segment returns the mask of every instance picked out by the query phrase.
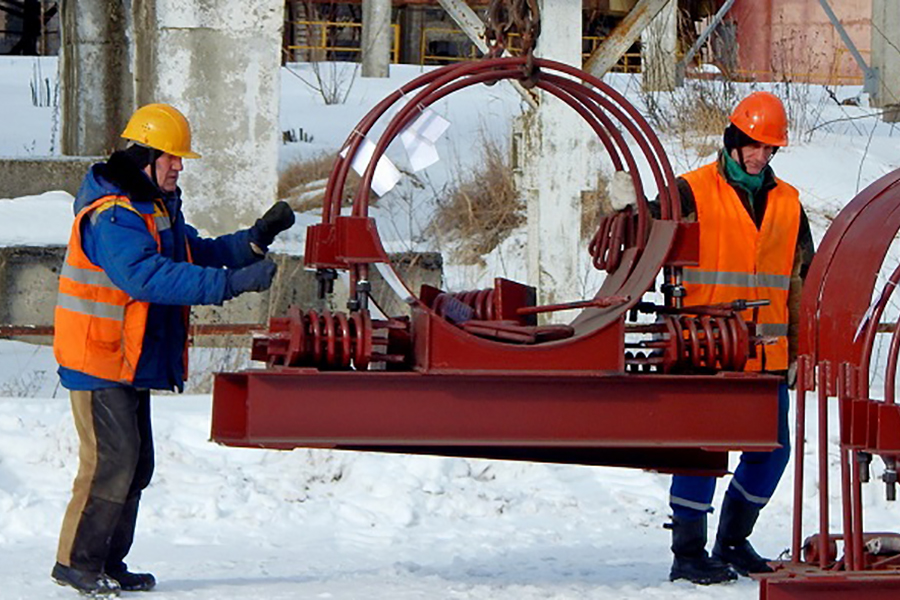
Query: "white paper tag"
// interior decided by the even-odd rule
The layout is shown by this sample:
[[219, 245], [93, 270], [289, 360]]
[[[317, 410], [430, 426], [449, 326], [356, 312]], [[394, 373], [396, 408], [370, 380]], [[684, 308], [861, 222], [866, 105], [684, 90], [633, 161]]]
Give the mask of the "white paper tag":
[[432, 144], [436, 143], [439, 138], [450, 126], [450, 122], [445, 119], [431, 109], [425, 109], [416, 120], [411, 123], [405, 130], [414, 133]]
[[411, 167], [414, 172], [418, 172], [438, 162], [440, 158], [436, 148], [432, 143], [414, 133], [405, 130], [400, 136], [402, 144], [406, 150]]
[[[386, 156], [382, 155], [376, 165], [371, 184], [371, 188], [378, 196], [382, 196], [391, 190], [401, 179], [401, 173]], [[351, 168], [362, 176], [373, 157], [376, 145], [368, 139], [364, 138], [351, 162]], [[345, 147], [340, 153], [340, 157], [345, 157], [349, 148]]]
[[400, 137], [409, 158], [410, 164], [414, 172], [420, 171], [438, 162], [440, 158], [434, 144], [450, 125], [448, 121], [430, 109], [425, 109], [422, 114], [401, 133]]

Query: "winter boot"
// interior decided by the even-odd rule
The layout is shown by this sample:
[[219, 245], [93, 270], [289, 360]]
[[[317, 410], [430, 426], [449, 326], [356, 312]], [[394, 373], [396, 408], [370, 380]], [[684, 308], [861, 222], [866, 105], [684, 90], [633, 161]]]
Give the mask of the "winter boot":
[[685, 580], [701, 585], [717, 584], [735, 581], [739, 576], [726, 564], [715, 558], [708, 555], [705, 549], [707, 538], [707, 519], [705, 513], [700, 519], [688, 520], [673, 516], [672, 531], [672, 550], [674, 558], [669, 577], [670, 581]]
[[155, 587], [156, 583], [155, 577], [149, 573], [136, 573], [128, 571], [123, 564], [121, 570], [108, 571], [106, 575], [117, 583], [123, 591], [135, 592], [136, 591], [150, 591]]
[[723, 502], [721, 517], [712, 556], [729, 565], [736, 571], [742, 575], [747, 576], [752, 573], [768, 573], [774, 571], [767, 563], [767, 559], [760, 556], [751, 545], [748, 539], [758, 518], [761, 507], [738, 499], [726, 494]]
[[57, 562], [52, 569], [51, 577], [57, 584], [74, 588], [83, 595], [96, 598], [114, 596], [119, 596], [120, 586], [116, 581], [101, 573], [81, 570], [65, 566]]

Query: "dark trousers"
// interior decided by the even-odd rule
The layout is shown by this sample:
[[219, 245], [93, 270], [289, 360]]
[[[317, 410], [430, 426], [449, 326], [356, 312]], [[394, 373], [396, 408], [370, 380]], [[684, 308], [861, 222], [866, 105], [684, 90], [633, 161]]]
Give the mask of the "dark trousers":
[[141, 492], [150, 482], [154, 468], [154, 454], [151, 424], [149, 391], [125, 387], [117, 387], [90, 391], [70, 391], [74, 420], [79, 439], [79, 468], [73, 487], [73, 494], [64, 517], [56, 560], [62, 565], [93, 572], [124, 570], [124, 559], [132, 544]]
[[[778, 439], [780, 447], [770, 452], [743, 452], [726, 494], [740, 500], [761, 507], [766, 505], [778, 484], [790, 457], [790, 433], [788, 420], [789, 400], [787, 385], [783, 383], [779, 388], [779, 406]], [[687, 520], [695, 520], [712, 511], [712, 504], [716, 483], [715, 477], [675, 475], [672, 479], [670, 491], [670, 505], [675, 516]]]

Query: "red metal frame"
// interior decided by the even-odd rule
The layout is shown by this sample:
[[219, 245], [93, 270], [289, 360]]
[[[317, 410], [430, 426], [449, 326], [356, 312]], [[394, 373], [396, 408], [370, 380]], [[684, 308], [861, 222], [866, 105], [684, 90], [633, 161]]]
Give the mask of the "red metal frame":
[[[848, 204], [827, 232], [809, 272], [801, 302], [800, 356], [798, 374], [792, 557], [775, 575], [761, 579], [761, 599], [775, 600], [783, 598], [900, 598], [900, 555], [882, 556], [874, 555], [866, 544], [874, 538], [892, 538], [898, 534], [864, 534], [862, 487], [869, 468], [862, 469], [860, 459], [877, 454], [890, 466], [900, 458], [900, 407], [895, 402], [895, 380], [900, 336], [895, 329], [889, 353], [883, 400], [875, 398], [869, 387], [872, 354], [883, 310], [900, 280], [900, 268], [896, 269], [878, 295], [874, 295], [878, 275], [887, 252], [900, 227], [900, 169], [873, 183]], [[818, 431], [819, 532], [803, 542], [802, 535], [805, 429], [807, 394], [816, 392]], [[830, 402], [838, 402], [841, 491], [841, 534], [832, 533], [829, 497], [829, 434], [828, 410]]]
[[[603, 223], [591, 246], [610, 273], [593, 299], [576, 303], [583, 311], [567, 326], [537, 326], [534, 313], [572, 306], [534, 307], [534, 289], [499, 279], [494, 289], [452, 294], [425, 287], [420, 297], [409, 291], [412, 319], [373, 320], [367, 315], [365, 289], [370, 265], [380, 263], [391, 269], [374, 221], [368, 217], [368, 198], [375, 165], [393, 139], [429, 105], [467, 86], [524, 76], [525, 58], [492, 59], [450, 66], [423, 74], [383, 100], [355, 127], [336, 158], [326, 191], [322, 223], [309, 228], [305, 261], [311, 268], [348, 270], [355, 306], [350, 314], [294, 310], [273, 320], [269, 332], [255, 340], [253, 358], [267, 362], [269, 369], [217, 375], [214, 397], [213, 439], [230, 444], [272, 447], [329, 446], [638, 466], [648, 468], [724, 473], [726, 451], [771, 448], [777, 444], [777, 377], [731, 373], [711, 375], [716, 369], [738, 371], [755, 341], [735, 311], [717, 306], [712, 316], [669, 315], [654, 341], [638, 343], [629, 355], [626, 374], [625, 321], [663, 271], [669, 285], [677, 285], [680, 267], [697, 263], [699, 227], [682, 222], [674, 174], [659, 141], [643, 117], [621, 94], [591, 75], [561, 63], [539, 59], [536, 86], [560, 99], [578, 113], [599, 137], [615, 168], [629, 170], [639, 203], [634, 218]], [[360, 183], [350, 216], [339, 215], [349, 165], [366, 134], [401, 98], [408, 101], [389, 118]], [[643, 156], [661, 202], [662, 220], [651, 220], [633, 144]], [[459, 324], [447, 319], [460, 302], [474, 317]], [[670, 296], [667, 305], [677, 312], [677, 302]], [[373, 371], [369, 364], [385, 366], [387, 371]], [[666, 376], [669, 371], [695, 375]]]
[[[392, 269], [367, 208], [375, 164], [393, 140], [429, 105], [467, 86], [524, 77], [525, 58], [503, 58], [450, 66], [424, 74], [381, 101], [353, 130], [335, 160], [325, 195], [322, 223], [309, 228], [305, 263], [316, 269], [342, 269], [350, 272], [350, 314], [291, 309], [286, 316], [272, 319], [269, 331], [254, 340], [253, 357], [266, 363], [268, 368], [216, 375], [211, 438], [228, 445], [273, 448], [315, 447], [621, 466], [693, 474], [725, 474], [729, 450], [768, 450], [777, 446], [779, 376], [738, 372], [759, 341], [736, 307], [723, 306], [680, 308], [680, 268], [698, 263], [699, 226], [682, 221], [674, 175], [659, 141], [640, 113], [616, 91], [587, 73], [560, 63], [539, 59], [536, 86], [560, 99], [578, 113], [598, 136], [616, 169], [630, 171], [638, 202], [637, 211], [603, 219], [589, 250], [595, 265], [609, 272], [595, 298], [536, 308], [533, 287], [497, 279], [494, 289], [450, 293], [425, 286], [418, 297], [409, 288], [400, 292], [411, 308], [411, 317], [371, 318], [367, 310], [370, 266]], [[376, 122], [401, 98], [408, 101], [390, 117], [358, 187], [351, 215], [342, 217], [340, 208], [351, 160]], [[583, 309], [569, 325], [538, 326], [536, 313], [576, 306]], [[638, 163], [646, 163], [660, 201], [662, 219], [651, 219]], [[662, 272], [667, 292], [664, 307], [640, 301], [653, 288]], [[661, 320], [644, 328], [625, 324], [638, 313], [657, 312]], [[630, 342], [626, 353], [625, 335], [653, 337]], [[638, 162], [631, 145], [643, 155]]]
[[[329, 372], [291, 368], [254, 370], [216, 376], [213, 413], [213, 439], [227, 445], [283, 448], [312, 447], [420, 450], [426, 453], [485, 456], [542, 460], [548, 450], [555, 449], [554, 462], [576, 462], [592, 456], [588, 450], [617, 449], [616, 461], [605, 462], [601, 451], [588, 464], [635, 464], [655, 454], [664, 464], [640, 464], [646, 468], [724, 474], [727, 464], [722, 453], [728, 450], [769, 450], [776, 446], [777, 416], [770, 399], [777, 396], [779, 377], [736, 374], [688, 377], [611, 375], [602, 377], [595, 372], [554, 371], [425, 373], [417, 372]], [[695, 463], [697, 454], [682, 454], [691, 462], [679, 463], [677, 450], [702, 450], [721, 454], [715, 467], [706, 462]]]

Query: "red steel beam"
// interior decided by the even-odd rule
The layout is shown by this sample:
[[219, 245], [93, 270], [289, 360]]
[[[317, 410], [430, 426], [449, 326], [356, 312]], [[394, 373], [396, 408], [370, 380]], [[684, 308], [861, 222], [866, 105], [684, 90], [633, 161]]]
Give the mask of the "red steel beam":
[[798, 575], [793, 574], [783, 577], [777, 575], [760, 579], [760, 600], [886, 600], [895, 600], [900, 597], [900, 575], [895, 572], [869, 572], [848, 573], [838, 572]]
[[[737, 374], [713, 376], [618, 375], [600, 376], [583, 372], [461, 372], [449, 374], [424, 374], [416, 372], [322, 372], [312, 369], [269, 369], [216, 374], [212, 420], [212, 439], [225, 445], [275, 448], [316, 447], [397, 450], [401, 448], [479, 448], [480, 455], [501, 457], [502, 449], [521, 448], [523, 460], [543, 460], [538, 456], [551, 450], [596, 448], [635, 449], [635, 456], [648, 449], [771, 450], [777, 446], [777, 389], [780, 377]], [[573, 451], [573, 459], [553, 462], [580, 462]], [[635, 457], [621, 456], [623, 465]]]

